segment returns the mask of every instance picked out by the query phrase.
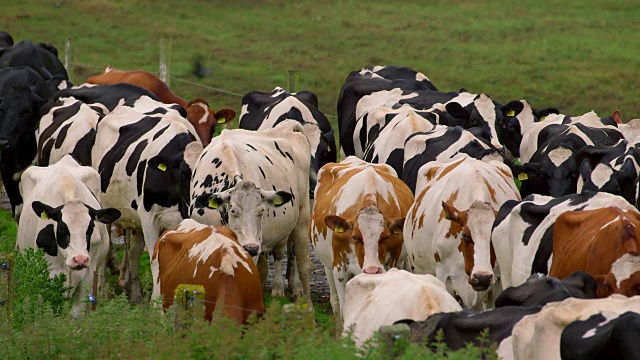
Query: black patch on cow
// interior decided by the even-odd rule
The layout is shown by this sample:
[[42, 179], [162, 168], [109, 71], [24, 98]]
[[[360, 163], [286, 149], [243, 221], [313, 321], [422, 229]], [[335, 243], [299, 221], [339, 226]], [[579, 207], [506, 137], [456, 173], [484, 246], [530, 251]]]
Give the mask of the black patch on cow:
[[251, 145], [249, 144], [245, 144], [245, 145], [255, 151], [257, 151], [257, 149]]
[[169, 125], [166, 126], [159, 130], [155, 133], [152, 139], [155, 140], [161, 136], [169, 127]]
[[136, 199], [132, 200], [131, 205], [130, 205], [132, 209], [137, 210], [138, 208], [138, 206], [136, 200], [134, 200]]
[[54, 231], [54, 224], [48, 224], [42, 229], [38, 233], [36, 240], [36, 245], [40, 248], [46, 253], [51, 256], [57, 256], [58, 252], [56, 239]]
[[262, 168], [263, 167], [258, 166], [259, 170], [262, 175], [265, 180], [266, 178], [266, 176]]
[[266, 160], [270, 162], [271, 164], [272, 166], [273, 164], [273, 163], [269, 157], [265, 155]]
[[91, 150], [95, 142], [96, 130], [91, 128], [76, 144], [76, 145], [71, 153], [72, 157], [82, 166], [91, 166]]
[[212, 187], [214, 178], [213, 177], [211, 174], [208, 174], [205, 178], [202, 184], [201, 183], [201, 187], [207, 188], [211, 188]]
[[548, 274], [548, 261], [553, 251], [553, 226], [549, 226], [545, 231], [541, 239], [538, 247], [533, 261], [531, 273], [535, 273]]
[[58, 149], [62, 146], [67, 135], [67, 133], [72, 124], [73, 123], [70, 123], [62, 127], [55, 141], [55, 148]]
[[274, 219], [276, 217], [276, 213], [274, 209], [273, 214]]
[[146, 167], [147, 161], [146, 159], [141, 161], [138, 167], [136, 176], [137, 178], [137, 193], [139, 197], [142, 193], [142, 189], [144, 181], [144, 175]]
[[[138, 143], [131, 154], [127, 160], [126, 167], [126, 174], [131, 177], [133, 173], [138, 165], [142, 152], [145, 150], [148, 143], [148, 140], [145, 139]], [[166, 130], [165, 127], [162, 131]]]
[[[222, 163], [220, 159], [216, 157], [212, 160], [212, 164], [214, 164], [216, 169], [220, 167]], [[200, 157], [203, 158], [203, 156]]]
[[95, 226], [95, 221], [92, 219], [91, 219], [88, 225], [86, 233], [87, 249], [87, 251], [90, 251], [91, 239]]
[[38, 158], [37, 162], [39, 166], [48, 166], [49, 164], [50, 154], [52, 149], [55, 142], [55, 139], [51, 138], [46, 141], [42, 147], [41, 152], [40, 150], [38, 154]]
[[62, 221], [58, 221], [57, 224], [56, 235], [57, 243], [59, 247], [65, 249], [69, 246], [70, 242], [70, 232], [67, 225]]
[[285, 154], [280, 148], [277, 142], [275, 140], [274, 142], [275, 148], [279, 151], [282, 156], [283, 157], [287, 157], [287, 155], [285, 155]]

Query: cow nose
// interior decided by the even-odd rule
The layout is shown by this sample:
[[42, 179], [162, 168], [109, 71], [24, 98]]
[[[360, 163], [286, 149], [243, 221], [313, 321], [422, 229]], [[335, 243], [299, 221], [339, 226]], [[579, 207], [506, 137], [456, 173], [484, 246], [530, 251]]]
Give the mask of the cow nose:
[[371, 266], [367, 267], [362, 271], [366, 274], [380, 274], [384, 271], [379, 267], [375, 266]]
[[493, 274], [473, 274], [470, 278], [468, 283], [472, 286], [474, 290], [479, 291], [483, 291], [487, 289], [491, 283], [492, 277], [493, 279]]
[[84, 268], [88, 267], [89, 261], [89, 256], [83, 255], [75, 255], [77, 256], [73, 256], [72, 260], [73, 260], [74, 267]]
[[253, 257], [258, 255], [259, 253], [259, 245], [255, 244], [248, 244], [242, 247], [249, 253], [249, 255]]

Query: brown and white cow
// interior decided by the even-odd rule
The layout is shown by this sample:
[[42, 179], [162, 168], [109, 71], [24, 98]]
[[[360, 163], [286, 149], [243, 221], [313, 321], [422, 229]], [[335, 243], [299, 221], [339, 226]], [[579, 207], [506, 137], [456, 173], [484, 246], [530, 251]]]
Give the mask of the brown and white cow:
[[171, 104], [175, 103], [184, 107], [187, 112], [187, 118], [195, 128], [198, 135], [204, 147], [209, 144], [214, 133], [217, 124], [224, 124], [233, 120], [236, 115], [235, 111], [231, 109], [222, 109], [215, 112], [205, 100], [199, 98], [188, 102], [181, 98], [171, 91], [167, 85], [157, 76], [150, 72], [140, 70], [128, 71], [120, 70], [108, 65], [101, 74], [87, 78], [87, 82], [91, 84], [114, 84], [123, 82], [133, 84], [146, 89], [158, 96], [163, 103]]
[[313, 207], [310, 229], [310, 239], [318, 257], [325, 267], [331, 293], [331, 302], [338, 329], [342, 329], [342, 318], [346, 283], [354, 276], [363, 272], [369, 274], [380, 274], [393, 267], [403, 266], [404, 258], [402, 228], [406, 214], [413, 200], [413, 195], [407, 185], [397, 178], [395, 171], [390, 166], [383, 164], [370, 164], [351, 155], [341, 162], [325, 164], [320, 170], [315, 191], [315, 203]]
[[597, 297], [605, 297], [617, 292], [626, 296], [640, 295], [640, 214], [635, 210], [624, 211], [616, 206], [586, 211], [576, 211], [566, 212], [559, 216], [554, 225], [553, 256], [549, 275], [562, 278], [575, 271], [584, 271], [595, 277], [598, 283]]
[[510, 170], [504, 163], [487, 158], [487, 162], [475, 159], [465, 154], [461, 154], [449, 160], [431, 162], [421, 167], [418, 173], [415, 202], [409, 211], [404, 226], [405, 245], [408, 263], [413, 272], [433, 274], [445, 283], [449, 292], [460, 297], [466, 307], [473, 308], [483, 305], [490, 305], [491, 300], [487, 297], [495, 295], [499, 290], [494, 288], [498, 279], [494, 276], [495, 254], [490, 239], [492, 225], [501, 205], [508, 200], [519, 200], [520, 198]]
[[205, 292], [205, 318], [210, 321], [217, 305], [221, 303], [225, 315], [239, 324], [245, 323], [250, 315], [256, 313], [260, 316], [265, 310], [259, 273], [250, 255], [240, 245], [235, 233], [227, 227], [215, 227], [201, 224], [191, 219], [184, 219], [175, 231], [166, 231], [157, 242], [153, 251], [152, 262], [156, 263], [159, 269], [159, 275], [153, 282], [158, 285], [165, 309], [173, 304], [175, 288], [181, 284], [191, 284], [204, 286]]

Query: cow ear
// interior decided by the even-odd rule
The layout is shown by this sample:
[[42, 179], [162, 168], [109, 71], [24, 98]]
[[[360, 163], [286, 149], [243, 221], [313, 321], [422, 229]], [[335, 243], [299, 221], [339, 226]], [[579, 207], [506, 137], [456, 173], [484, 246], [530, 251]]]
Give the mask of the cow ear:
[[352, 226], [349, 220], [336, 215], [329, 215], [324, 218], [324, 222], [326, 226], [330, 228], [334, 233], [343, 233], [352, 229]]
[[195, 201], [195, 206], [201, 208], [206, 207], [212, 209], [217, 209], [222, 206], [224, 202], [228, 200], [228, 196], [217, 193], [215, 194], [202, 194], [197, 197]]
[[459, 103], [455, 102], [449, 102], [451, 103], [447, 103], [445, 107], [447, 112], [451, 115], [457, 118], [468, 119], [469, 116], [466, 110]]
[[503, 106], [501, 110], [504, 117], [514, 117], [518, 115], [523, 110], [524, 106], [522, 102], [520, 101], [511, 101], [511, 102]]
[[539, 121], [544, 121], [544, 120], [548, 115], [553, 114], [558, 114], [561, 112], [557, 109], [553, 108], [544, 108], [546, 109], [536, 110], [535, 109], [534, 114], [538, 122]]
[[39, 217], [44, 220], [48, 220], [61, 221], [61, 207], [55, 208], [52, 207], [39, 201], [34, 201], [32, 204], [32, 208], [35, 213]]
[[235, 118], [236, 114], [237, 113], [233, 110], [229, 109], [223, 109], [216, 111], [214, 117], [217, 121], [217, 124], [223, 124], [227, 123], [231, 121]]
[[110, 224], [119, 219], [121, 215], [120, 211], [114, 208], [110, 208], [95, 210], [90, 208], [93, 218], [100, 222], [104, 224]]
[[463, 212], [462, 212], [457, 209], [451, 204], [447, 203], [449, 202], [442, 201], [442, 205], [444, 213], [446, 219], [451, 221], [461, 226], [464, 226], [465, 221]]
[[283, 191], [272, 192], [266, 191], [261, 192], [263, 199], [275, 207], [279, 207], [289, 202], [293, 197], [291, 193]]
[[620, 111], [618, 110], [614, 110], [611, 115], [611, 116], [617, 124], [622, 124], [622, 116]]
[[400, 218], [396, 218], [390, 219], [389, 230], [393, 235], [397, 235], [402, 234], [405, 220], [405, 216]]

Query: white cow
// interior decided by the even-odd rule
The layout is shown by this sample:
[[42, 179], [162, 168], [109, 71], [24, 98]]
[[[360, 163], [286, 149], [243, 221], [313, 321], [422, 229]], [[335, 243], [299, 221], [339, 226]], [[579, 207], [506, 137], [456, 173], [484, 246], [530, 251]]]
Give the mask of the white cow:
[[475, 308], [481, 305], [492, 305], [489, 296], [494, 296], [500, 291], [499, 282], [494, 273], [495, 257], [490, 239], [492, 224], [501, 205], [508, 200], [519, 200], [520, 198], [510, 170], [504, 163], [496, 160], [483, 161], [472, 158], [465, 154], [460, 154], [450, 160], [429, 162], [419, 169], [416, 191], [416, 199], [408, 213], [404, 226], [405, 247], [408, 255], [408, 262], [415, 273], [426, 274], [433, 274], [446, 284], [448, 291], [459, 296], [467, 307]]
[[[109, 245], [109, 240], [106, 225], [118, 219], [120, 212], [113, 208], [101, 209], [99, 188], [100, 180], [98, 173], [92, 168], [80, 165], [68, 154], [55, 164], [48, 167], [30, 167], [23, 173], [20, 184], [26, 210], [22, 214], [18, 229], [16, 248], [20, 251], [29, 248], [41, 248], [45, 251], [51, 277], [61, 274], [66, 275], [67, 280], [66, 284], [70, 289], [66, 296], [73, 298], [73, 315], [79, 315], [82, 309], [81, 301], [92, 288], [94, 271], [98, 271], [99, 276], [103, 276]], [[96, 220], [104, 224], [95, 224]]]
[[363, 273], [356, 276], [347, 283], [345, 292], [344, 315], [344, 337], [352, 331], [357, 346], [360, 346], [384, 325], [391, 325], [398, 320], [409, 319], [420, 321], [435, 313], [462, 311], [461, 305], [447, 292], [443, 283], [432, 275], [419, 275], [393, 268], [382, 274], [372, 275]]
[[[199, 222], [214, 226], [229, 226], [238, 236], [239, 243], [254, 257], [262, 253], [274, 252], [275, 264], [272, 295], [281, 297], [284, 293], [284, 281], [282, 275], [282, 261], [288, 240], [294, 246], [296, 263], [302, 285], [302, 293], [310, 303], [309, 277], [311, 268], [308, 247], [309, 205], [309, 174], [311, 154], [309, 142], [303, 131], [302, 125], [295, 120], [285, 120], [272, 128], [256, 131], [239, 129], [225, 130], [206, 147], [195, 165], [190, 187], [191, 203], [191, 218]], [[259, 266], [263, 282], [266, 278], [266, 258], [261, 256]], [[300, 293], [298, 286], [294, 283], [294, 293]]]

